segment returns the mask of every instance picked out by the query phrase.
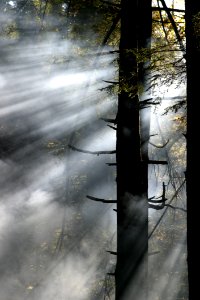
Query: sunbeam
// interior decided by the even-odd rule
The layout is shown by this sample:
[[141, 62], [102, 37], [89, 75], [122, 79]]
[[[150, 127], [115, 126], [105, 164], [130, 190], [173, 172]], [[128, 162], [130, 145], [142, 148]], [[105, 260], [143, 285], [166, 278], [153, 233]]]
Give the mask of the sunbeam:
[[[1, 27], [0, 54], [1, 59], [0, 72], [0, 166], [1, 170], [0, 185], [1, 192], [0, 211], [0, 272], [1, 300], [32, 300], [115, 300], [115, 271], [117, 259], [118, 209], [118, 169], [116, 149], [119, 126], [119, 97], [127, 88], [119, 75], [120, 55], [118, 49], [121, 26], [118, 22], [115, 28], [111, 30], [115, 23], [115, 15], [119, 18], [119, 3], [104, 1], [91, 1], [92, 9], [85, 9], [86, 1], [13, 1], [1, 3], [0, 23]], [[140, 112], [140, 121], [138, 137], [141, 141], [139, 154], [141, 169], [148, 164], [148, 199], [155, 201], [155, 210], [150, 206], [146, 195], [134, 196], [128, 191], [124, 193], [128, 203], [123, 212], [128, 208], [137, 215], [134, 230], [129, 229], [127, 236], [131, 238], [141, 233], [137, 226], [144, 223], [146, 211], [149, 224], [149, 246], [147, 259], [149, 300], [173, 300], [186, 299], [187, 294], [186, 235], [186, 193], [185, 188], [186, 148], [185, 129], [186, 131], [185, 83], [178, 81], [168, 85], [160, 78], [160, 83], [148, 89], [138, 89], [140, 102], [137, 107]], [[135, 297], [142, 300], [143, 291], [140, 287], [140, 271], [137, 272], [135, 290], [132, 290], [132, 278], [128, 285], [124, 300], [131, 300]], [[143, 137], [150, 135], [150, 139], [145, 140], [148, 150], [149, 159], [143, 159]], [[147, 108], [140, 106], [147, 98], [158, 103]], [[138, 175], [134, 173], [130, 175], [134, 187]], [[145, 84], [152, 79], [154, 73], [151, 69]], [[103, 42], [110, 31], [112, 35], [107, 38], [107, 45]], [[158, 208], [163, 199], [164, 203], [162, 209]], [[148, 124], [151, 109], [150, 129]]]

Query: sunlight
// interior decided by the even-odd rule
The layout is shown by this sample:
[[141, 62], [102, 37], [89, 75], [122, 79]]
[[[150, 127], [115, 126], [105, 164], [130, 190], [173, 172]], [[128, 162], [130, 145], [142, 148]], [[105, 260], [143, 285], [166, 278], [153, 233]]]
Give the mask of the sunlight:
[[[185, 4], [184, 0], [165, 0], [165, 2], [168, 7], [172, 7], [174, 4], [174, 8], [183, 9], [185, 8]], [[153, 0], [152, 3], [152, 5], [156, 7], [157, 5], [157, 0]]]
[[63, 75], [59, 75], [55, 76], [48, 81], [50, 82], [47, 82], [47, 87], [51, 88], [52, 89], [56, 89], [64, 87], [79, 85], [83, 84], [84, 83], [88, 80], [87, 74], [86, 74], [83, 72], [79, 73]]
[[9, 3], [8, 4], [13, 8], [17, 7], [17, 2], [12, 0], [7, 2]]
[[[178, 184], [178, 179], [173, 187], [172, 181], [184, 172], [185, 163], [183, 155], [185, 150], [185, 137], [173, 122], [174, 113], [162, 116], [166, 108], [186, 96], [185, 85], [169, 79], [161, 70], [155, 80], [155, 89], [153, 84], [148, 85], [148, 79], [154, 83], [154, 69], [147, 73], [141, 92], [140, 102], [150, 98], [161, 103], [142, 110], [140, 121], [133, 119], [132, 111], [128, 109], [129, 102], [131, 107], [132, 97], [127, 83], [137, 71], [140, 78], [140, 67], [138, 62], [138, 71], [131, 70], [131, 78], [123, 70], [123, 56], [128, 58], [119, 47], [123, 29], [123, 17], [117, 4], [112, 7], [107, 1], [85, 1], [5, 0], [1, 7], [4, 12], [1, 32], [0, 53], [2, 60], [0, 68], [0, 164], [1, 170], [0, 237], [2, 242], [0, 247], [1, 271], [0, 281], [2, 298], [11, 299], [14, 291], [16, 299], [47, 300], [70, 298], [70, 300], [114, 299], [116, 260], [120, 257], [119, 238], [121, 213], [123, 224], [129, 229], [125, 234], [131, 240], [132, 236], [140, 234], [141, 225], [147, 217], [148, 203], [147, 195], [158, 200], [154, 200], [157, 205], [170, 203]], [[153, 290], [152, 300], [158, 299], [158, 295], [170, 288], [170, 295], [176, 295], [172, 290], [182, 282], [176, 274], [178, 270], [182, 276], [181, 262], [185, 259], [185, 245], [180, 233], [185, 233], [185, 210], [176, 210], [169, 206], [163, 222], [159, 221], [167, 205], [159, 210], [149, 209], [149, 225], [145, 222], [146, 229], [145, 244], [148, 228], [154, 239], [149, 239], [150, 251], [149, 269], [154, 281], [150, 284]], [[127, 121], [133, 131], [133, 139], [141, 135], [141, 146], [138, 142], [138, 154], [143, 151], [143, 137], [149, 148], [148, 157], [137, 157], [136, 163], [129, 172], [134, 153], [130, 151], [129, 137], [121, 140], [120, 134], [126, 126]], [[172, 204], [186, 208], [184, 186]], [[142, 190], [146, 197], [131, 195], [133, 189], [137, 193], [141, 173], [145, 178]], [[166, 4], [171, 7], [183, 9], [183, 0], [166, 0]], [[128, 97], [124, 109], [119, 100], [124, 91]], [[134, 283], [137, 295], [126, 300], [140, 297], [141, 286]], [[132, 211], [136, 212], [135, 224], [132, 230], [131, 218]], [[161, 6], [157, 11], [163, 11], [161, 1], [153, 1], [154, 7]], [[129, 248], [130, 253], [138, 253], [140, 242], [135, 249]], [[120, 176], [120, 168], [124, 173], [127, 167], [127, 177]], [[127, 185], [121, 178], [130, 178], [131, 182]], [[122, 21], [115, 24], [115, 15], [120, 17]], [[124, 164], [119, 162], [122, 156], [128, 159]], [[174, 280], [168, 281], [168, 274], [172, 274]], [[150, 23], [152, 18], [152, 9], [149, 9]], [[168, 23], [166, 12], [163, 13], [164, 20]], [[140, 33], [134, 42], [140, 43]], [[121, 198], [121, 186], [126, 188]], [[125, 198], [131, 201], [129, 206], [124, 202]], [[128, 60], [124, 64], [125, 68], [132, 59]], [[146, 53], [140, 62], [146, 61]], [[157, 12], [156, 21], [161, 23]], [[136, 84], [135, 91], [141, 90]]]

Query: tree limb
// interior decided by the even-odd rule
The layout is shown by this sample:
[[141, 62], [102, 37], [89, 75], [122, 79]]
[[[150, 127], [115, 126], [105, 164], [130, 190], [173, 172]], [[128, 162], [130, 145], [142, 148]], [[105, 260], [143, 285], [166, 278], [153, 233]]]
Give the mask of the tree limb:
[[183, 212], [187, 212], [187, 210], [183, 208], [179, 207], [176, 207], [169, 204], [166, 204], [164, 205], [173, 209], [177, 209], [183, 211]]
[[187, 212], [187, 210], [180, 207], [175, 207], [169, 204], [159, 205], [161, 206], [150, 204], [149, 203], [149, 208], [155, 209], [156, 210], [160, 210], [164, 208], [165, 207], [169, 207], [176, 210], [176, 209], [179, 210], [184, 211], [182, 212]]
[[[171, 12], [174, 12], [185, 13], [185, 10], [170, 8], [167, 9]], [[164, 8], [160, 7], [154, 7], [156, 6], [152, 7], [152, 11], [158, 11], [162, 10], [166, 11], [167, 10], [163, 7]]]
[[103, 118], [99, 118], [102, 120], [109, 123], [117, 124], [117, 123], [116, 119], [111, 119]]
[[117, 130], [117, 128], [113, 126], [109, 125], [106, 125], [109, 127], [114, 130]]
[[146, 108], [150, 106], [148, 105], [155, 105], [160, 104], [160, 102], [152, 101], [150, 101], [154, 99], [152, 98], [150, 98], [139, 102], [139, 105], [140, 109]]
[[187, 134], [183, 133], [182, 135], [184, 136], [187, 141]]
[[160, 210], [164, 208], [165, 205], [161, 204], [163, 205], [158, 205], [148, 204], [148, 207], [156, 210]]
[[87, 195], [86, 197], [91, 200], [104, 203], [113, 203], [111, 204], [116, 203], [117, 203], [117, 200], [107, 200], [99, 198], [98, 198], [91, 196]]
[[106, 252], [107, 252], [113, 255], [117, 255], [117, 252], [107, 250]]
[[149, 197], [148, 202], [155, 203], [161, 203], [164, 204], [162, 203], [168, 200], [167, 198], [159, 200], [155, 200], [152, 198], [150, 198]]
[[149, 141], [149, 145], [150, 144], [155, 147], [158, 148], [163, 148], [169, 143], [169, 139], [168, 138], [167, 142], [162, 145], [156, 145], [153, 143]]
[[164, 9], [166, 12], [171, 23], [173, 28], [178, 41], [180, 46], [180, 49], [185, 53], [186, 51], [181, 38], [175, 22], [171, 13], [172, 10], [168, 8], [165, 2], [165, 0], [160, 0], [162, 4]]
[[[169, 43], [166, 30], [165, 27], [163, 18], [162, 14], [162, 10], [159, 10], [161, 23], [162, 25], [163, 31], [165, 35], [166, 40], [168, 43], [169, 45]], [[157, 0], [158, 6], [159, 7], [160, 7], [159, 4], [159, 0]]]
[[[159, 205], [149, 204], [149, 208], [151, 208], [157, 210], [163, 209], [165, 205], [165, 202], [167, 199], [165, 196], [166, 191], [165, 184], [164, 182], [162, 183], [163, 191], [161, 196], [156, 198], [154, 197], [152, 197], [148, 199], [148, 202], [157, 203], [161, 203], [161, 205]], [[162, 198], [159, 200], [153, 200], [156, 199], [160, 198], [160, 197]]]
[[[159, 225], [161, 221], [164, 217], [169, 207], [168, 205], [165, 210], [161, 216], [158, 221], [155, 225], [148, 237], [149, 240]], [[171, 199], [169, 204], [171, 204], [171, 203], [178, 194], [181, 189], [185, 183], [186, 182], [185, 178], [184, 180], [175, 192], [172, 198]]]
[[93, 151], [83, 150], [75, 147], [71, 145], [68, 145], [69, 148], [75, 151], [83, 153], [91, 154], [95, 155], [110, 154], [115, 154], [116, 152], [116, 150], [108, 151]]
[[107, 42], [110, 36], [116, 27], [121, 17], [121, 10], [114, 19], [112, 24], [110, 28], [106, 34], [102, 42], [102, 46], [106, 45]]
[[111, 81], [103, 80], [103, 82], [113, 84], [119, 84], [119, 82], [117, 81]]

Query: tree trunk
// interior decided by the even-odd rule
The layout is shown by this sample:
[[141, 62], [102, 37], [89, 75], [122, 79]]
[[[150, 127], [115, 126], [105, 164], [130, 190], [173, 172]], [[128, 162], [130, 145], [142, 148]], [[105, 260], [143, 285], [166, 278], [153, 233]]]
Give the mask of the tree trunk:
[[[147, 285], [147, 262], [146, 257], [148, 246], [148, 199], [147, 195], [148, 189], [147, 180], [148, 178], [147, 165], [142, 163], [140, 127], [139, 94], [138, 84], [139, 76], [137, 58], [138, 45], [144, 45], [144, 37], [146, 33], [144, 17], [146, 12], [143, 7], [152, 1], [144, 0], [139, 3], [135, 0], [122, 0], [121, 3], [122, 10], [121, 15], [121, 37], [120, 44], [119, 73], [120, 91], [118, 101], [117, 128], [117, 144], [116, 146], [117, 152], [117, 247], [116, 284], [116, 300], [132, 300], [135, 298], [142, 300], [146, 299]], [[151, 18], [151, 8], [149, 11]]]
[[[144, 50], [150, 50], [151, 45], [152, 23], [152, 16], [151, 1], [145, 0], [140, 0], [138, 4], [139, 6], [139, 14], [140, 12], [138, 29], [139, 33], [138, 42], [139, 51]], [[150, 51], [144, 51], [144, 62], [141, 62], [138, 67], [139, 86], [139, 90], [140, 102], [144, 101], [151, 98], [151, 91], [150, 84], [151, 86], [150, 77], [150, 72], [149, 68], [150, 62]], [[151, 111], [151, 107], [147, 105], [148, 106], [140, 111], [140, 118], [141, 146], [142, 160], [148, 160], [148, 144], [150, 136], [150, 127]], [[147, 175], [146, 184], [146, 188], [148, 188], [148, 177]], [[148, 166], [146, 163], [146, 167], [147, 171], [144, 173], [148, 175]]]
[[188, 114], [187, 123], [187, 170], [186, 174], [187, 192], [187, 224], [188, 260], [189, 293], [189, 300], [196, 300], [196, 293], [198, 293], [198, 284], [196, 284], [196, 274], [194, 271], [197, 261], [194, 256], [196, 250], [197, 258], [199, 260], [199, 248], [197, 245], [195, 235], [195, 228], [198, 228], [199, 224], [198, 215], [195, 216], [195, 210], [199, 214], [195, 207], [195, 191], [198, 196], [198, 186], [199, 182], [194, 181], [199, 179], [197, 175], [199, 171], [196, 159], [199, 155], [199, 153], [195, 153], [199, 147], [197, 143], [195, 144], [198, 140], [196, 134], [195, 128], [198, 128], [199, 123], [198, 116], [195, 117], [196, 104], [199, 102], [199, 76], [198, 76], [200, 68], [200, 2], [193, 0], [185, 0], [186, 20], [186, 48], [187, 82], [187, 116]]

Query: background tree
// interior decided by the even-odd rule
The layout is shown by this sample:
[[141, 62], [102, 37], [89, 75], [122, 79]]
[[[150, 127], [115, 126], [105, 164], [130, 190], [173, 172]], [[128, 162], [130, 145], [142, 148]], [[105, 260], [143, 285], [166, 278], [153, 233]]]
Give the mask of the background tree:
[[186, 44], [187, 54], [186, 58], [187, 62], [187, 109], [188, 113], [187, 124], [187, 162], [188, 160], [186, 178], [187, 183], [188, 215], [187, 221], [188, 223], [188, 237], [187, 235], [188, 243], [188, 260], [189, 282], [189, 296], [191, 300], [195, 299], [195, 295], [197, 290], [196, 285], [194, 271], [195, 264], [194, 253], [198, 253], [193, 249], [197, 250], [195, 241], [193, 237], [193, 233], [195, 228], [197, 224], [195, 221], [194, 212], [194, 192], [197, 186], [195, 183], [195, 176], [194, 174], [196, 162], [195, 161], [197, 145], [195, 144], [196, 138], [194, 131], [197, 125], [197, 120], [194, 116], [195, 106], [196, 101], [198, 101], [199, 90], [198, 88], [199, 80], [197, 75], [199, 71], [200, 65], [200, 57], [199, 59], [200, 51], [200, 3], [193, 1], [185, 1], [186, 9]]

